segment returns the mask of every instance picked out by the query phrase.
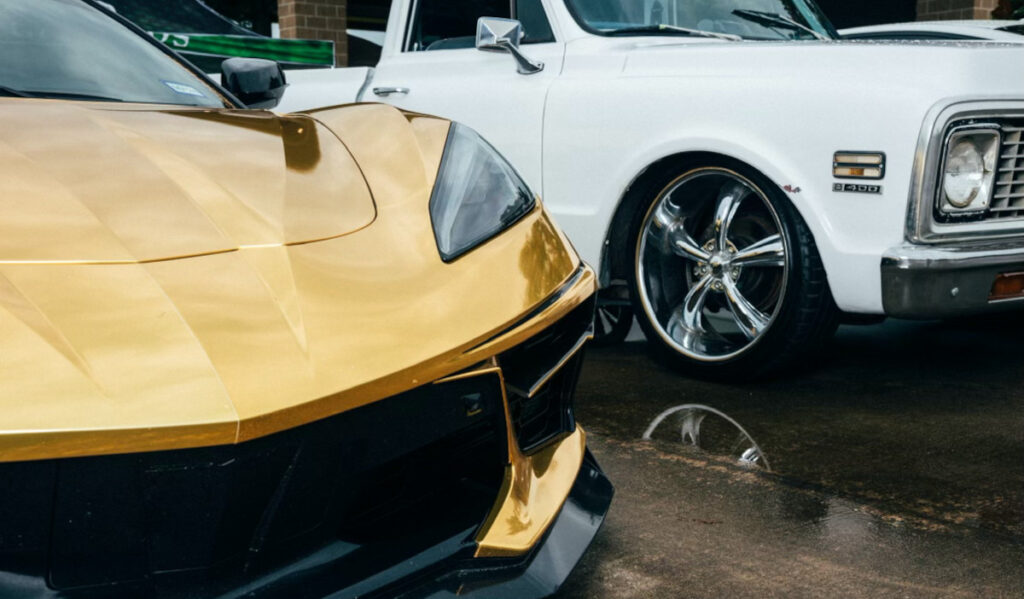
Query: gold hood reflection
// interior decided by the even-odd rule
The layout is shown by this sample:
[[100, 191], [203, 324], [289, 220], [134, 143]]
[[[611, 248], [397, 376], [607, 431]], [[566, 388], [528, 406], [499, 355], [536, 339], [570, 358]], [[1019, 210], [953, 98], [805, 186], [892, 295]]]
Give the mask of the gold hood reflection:
[[340, 236], [367, 226], [376, 216], [372, 198], [353, 158], [331, 132], [306, 116], [278, 117], [270, 113], [233, 111], [146, 111], [41, 101], [37, 102], [5, 102], [0, 113], [0, 160], [3, 170], [0, 187], [5, 232], [0, 238], [0, 262], [146, 262], [230, 251], [243, 247], [297, 244]]
[[0, 251], [0, 461], [121, 453], [241, 442], [345, 411], [458, 372], [532, 335], [587, 299], [596, 287], [590, 271], [562, 301], [537, 318], [489, 341], [547, 298], [579, 268], [579, 260], [540, 207], [502, 235], [449, 265], [440, 261], [431, 227], [428, 203], [450, 123], [444, 120], [410, 115], [379, 105], [354, 106], [284, 119], [266, 113], [159, 111], [36, 100], [0, 101], [0, 215], [4, 220]]

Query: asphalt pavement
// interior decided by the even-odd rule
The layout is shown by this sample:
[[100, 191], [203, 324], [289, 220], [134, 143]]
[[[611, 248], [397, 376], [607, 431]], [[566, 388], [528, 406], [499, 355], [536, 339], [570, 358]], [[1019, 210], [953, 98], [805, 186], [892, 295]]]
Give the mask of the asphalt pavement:
[[[558, 598], [815, 597], [1024, 597], [1024, 317], [1002, 317], [944, 322], [891, 321], [868, 327], [842, 327], [828, 355], [803, 372], [755, 384], [723, 384], [691, 380], [651, 360], [642, 342], [589, 350], [577, 399], [577, 414], [588, 432], [591, 448], [618, 490], [603, 531]], [[641, 437], [657, 415], [678, 406], [690, 406], [665, 418], [648, 442]]]

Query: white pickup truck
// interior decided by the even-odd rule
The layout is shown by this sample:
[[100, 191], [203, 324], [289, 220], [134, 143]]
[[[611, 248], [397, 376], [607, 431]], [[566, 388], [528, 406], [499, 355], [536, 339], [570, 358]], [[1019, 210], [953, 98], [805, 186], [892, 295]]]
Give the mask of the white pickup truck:
[[750, 377], [802, 361], [831, 336], [839, 321], [880, 317], [933, 318], [1024, 307], [1024, 51], [1018, 46], [994, 44], [844, 42], [811, 0], [394, 0], [380, 64], [375, 68], [295, 73], [280, 109], [290, 111], [356, 101], [381, 101], [408, 110], [442, 115], [473, 127], [511, 159], [585, 257], [601, 272], [605, 317], [621, 315], [631, 306], [653, 346], [691, 372], [710, 377]]

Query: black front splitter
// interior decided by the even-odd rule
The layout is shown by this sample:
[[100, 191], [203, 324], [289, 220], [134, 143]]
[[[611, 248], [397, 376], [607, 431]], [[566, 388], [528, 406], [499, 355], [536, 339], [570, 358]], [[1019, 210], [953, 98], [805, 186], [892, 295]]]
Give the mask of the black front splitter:
[[[429, 599], [540, 599], [554, 594], [567, 579], [594, 539], [603, 523], [613, 498], [614, 488], [588, 450], [576, 480], [568, 498], [551, 528], [542, 542], [527, 558], [514, 563], [499, 564], [501, 560], [493, 560], [487, 566], [482, 559], [476, 568], [468, 568], [441, 579], [432, 590], [427, 586], [398, 595], [402, 599], [424, 598]], [[459, 581], [458, 585], [453, 588], [452, 581]]]
[[[381, 572], [382, 579], [390, 578], [394, 583], [380, 585], [377, 576], [351, 588], [329, 594], [328, 599], [371, 598], [376, 599], [540, 599], [554, 594], [567, 579], [592, 542], [602, 525], [611, 503], [615, 490], [588, 450], [568, 498], [555, 521], [541, 542], [528, 555], [518, 558], [473, 558], [464, 551], [430, 564], [431, 559], [444, 551], [439, 547], [403, 564], [406, 575], [396, 581], [390, 572]], [[416, 573], [408, 572], [415, 567]]]
[[337, 584], [344, 574], [332, 565], [331, 547], [314, 555], [304, 564], [297, 564], [283, 571], [274, 572], [244, 588], [220, 595], [219, 599], [539, 599], [551, 596], [562, 586], [586, 551], [602, 526], [614, 494], [613, 487], [588, 449], [568, 498], [542, 541], [527, 555], [516, 558], [474, 558], [475, 545], [472, 541], [476, 529], [469, 529], [423, 552], [357, 583], [339, 590]]

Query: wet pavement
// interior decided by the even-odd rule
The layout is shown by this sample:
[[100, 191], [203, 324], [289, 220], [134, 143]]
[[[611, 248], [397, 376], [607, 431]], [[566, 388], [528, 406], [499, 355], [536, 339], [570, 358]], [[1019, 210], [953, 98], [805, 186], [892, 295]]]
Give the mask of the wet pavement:
[[[559, 598], [820, 597], [1024, 597], [1024, 358], [1024, 318], [1001, 318], [935, 323], [889, 322], [876, 326], [842, 328], [829, 354], [812, 370], [767, 382], [733, 385], [689, 380], [650, 360], [642, 342], [589, 351], [577, 402], [578, 416], [590, 434], [591, 448], [617, 487], [617, 496], [604, 529]], [[717, 413], [685, 410], [667, 417], [648, 442], [640, 439], [652, 420], [667, 409], [688, 404], [706, 406], [722, 413], [746, 431], [747, 437]], [[692, 446], [696, 431], [705, 450]]]

